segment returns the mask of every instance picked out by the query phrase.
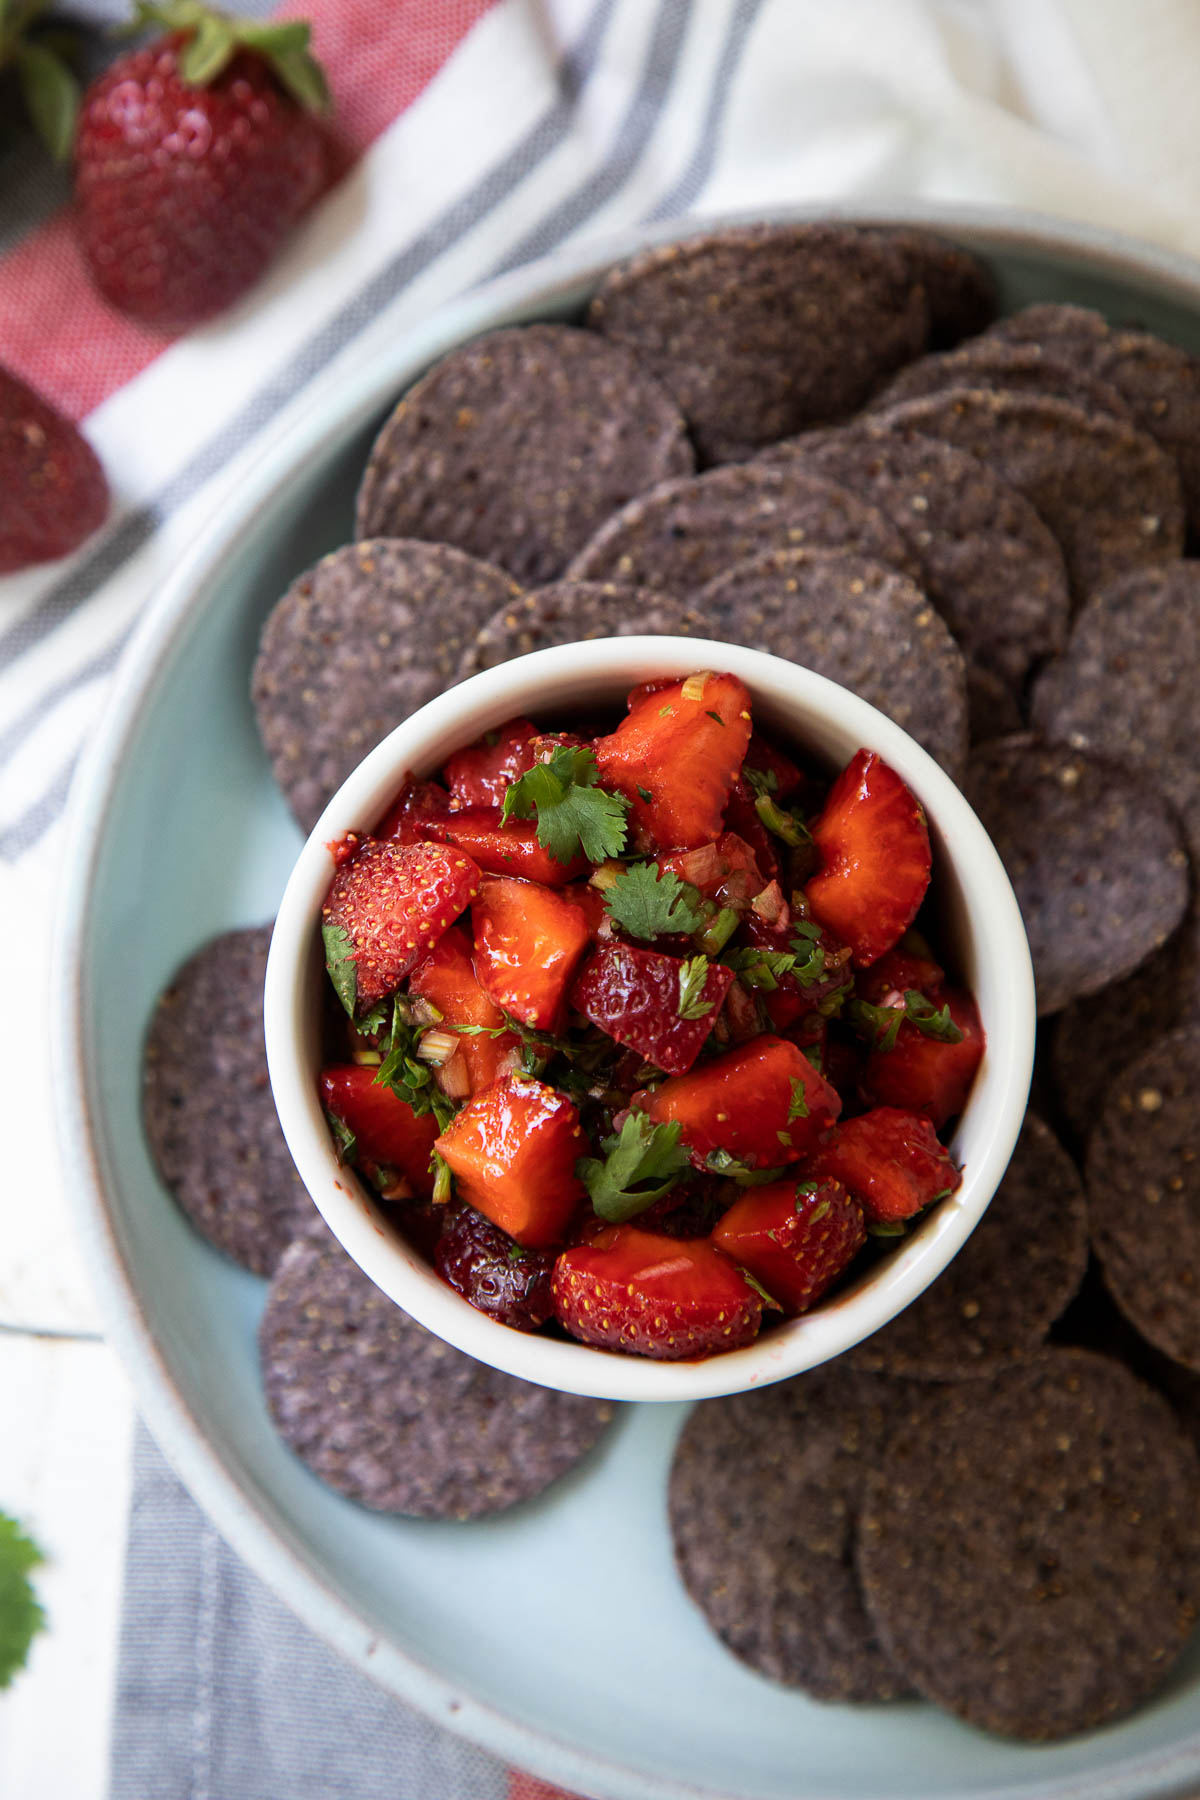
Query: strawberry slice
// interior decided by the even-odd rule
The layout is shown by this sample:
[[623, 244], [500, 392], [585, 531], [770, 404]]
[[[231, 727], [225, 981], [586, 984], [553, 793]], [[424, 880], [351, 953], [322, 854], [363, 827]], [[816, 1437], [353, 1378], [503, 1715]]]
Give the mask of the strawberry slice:
[[556, 1261], [552, 1283], [557, 1318], [570, 1334], [587, 1343], [664, 1360], [699, 1358], [741, 1347], [756, 1338], [761, 1322], [762, 1300], [733, 1265], [708, 1240], [671, 1238], [627, 1224], [603, 1228], [587, 1243], [564, 1251]]
[[653, 1122], [679, 1120], [682, 1138], [699, 1167], [714, 1153], [722, 1151], [751, 1168], [781, 1165], [808, 1155], [841, 1112], [841, 1101], [795, 1044], [774, 1036], [761, 1035], [682, 1075], [633, 1096], [631, 1104], [644, 1110]]
[[540, 1249], [563, 1241], [568, 1224], [585, 1191], [575, 1174], [575, 1164], [587, 1147], [575, 1106], [559, 1091], [535, 1079], [508, 1075], [467, 1101], [436, 1141], [435, 1147], [457, 1178], [459, 1195], [523, 1247]]
[[534, 752], [531, 747], [537, 736], [536, 727], [527, 719], [519, 718], [505, 723], [473, 744], [452, 754], [441, 772], [454, 802], [457, 807], [500, 807], [508, 786], [534, 764]]
[[839, 1125], [828, 1143], [811, 1159], [808, 1172], [820, 1181], [830, 1178], [840, 1182], [861, 1204], [869, 1222], [897, 1222], [913, 1216], [936, 1199], [957, 1190], [963, 1177], [939, 1139], [928, 1117], [891, 1107], [878, 1107]]
[[814, 917], [851, 946], [855, 966], [867, 968], [895, 944], [911, 924], [928, 887], [931, 864], [929, 836], [922, 808], [900, 777], [874, 752], [860, 749], [835, 781], [824, 807], [810, 827], [822, 864], [805, 888]]
[[802, 1313], [814, 1304], [858, 1254], [867, 1237], [862, 1207], [837, 1180], [792, 1179], [745, 1191], [728, 1210], [711, 1235], [716, 1246], [758, 1280], [790, 1316]]
[[518, 875], [546, 886], [560, 886], [580, 876], [589, 866], [581, 856], [565, 864], [559, 862], [538, 842], [535, 823], [515, 820], [502, 824], [500, 807], [489, 805], [451, 809], [449, 796], [433, 783], [408, 781], [379, 827], [379, 836], [405, 843], [434, 841], [450, 844], [464, 850], [480, 869], [491, 873]]
[[986, 1036], [973, 998], [963, 990], [949, 989], [935, 996], [939, 1005], [947, 1005], [952, 1020], [962, 1034], [961, 1042], [949, 1043], [925, 1034], [908, 1020], [900, 1026], [893, 1049], [873, 1051], [868, 1057], [860, 1081], [861, 1096], [870, 1103], [926, 1114], [938, 1131], [962, 1110], [986, 1046]]
[[768, 778], [771, 797], [781, 804], [802, 790], [810, 790], [813, 784], [800, 768], [763, 734], [755, 730], [752, 735], [744, 761], [746, 769], [753, 770]]
[[520, 1249], [510, 1237], [472, 1207], [453, 1205], [440, 1209], [445, 1218], [433, 1252], [434, 1265], [439, 1275], [475, 1308], [502, 1323], [523, 1331], [537, 1331], [554, 1313], [551, 1280], [555, 1257], [553, 1250]]
[[387, 1086], [375, 1082], [376, 1068], [350, 1064], [328, 1066], [320, 1072], [319, 1087], [324, 1110], [335, 1117], [355, 1139], [353, 1161], [370, 1179], [390, 1186], [394, 1174], [404, 1179], [418, 1199], [430, 1199], [435, 1181], [429, 1164], [439, 1127], [432, 1113], [419, 1116]]
[[478, 892], [481, 877], [477, 865], [460, 851], [432, 844], [409, 845], [367, 837], [336, 872], [322, 908], [323, 933], [330, 976], [348, 1012], [365, 1010], [394, 990], [425, 953], [436, 944]]
[[931, 999], [940, 995], [945, 979], [944, 970], [930, 957], [898, 945], [887, 952], [854, 982], [857, 997], [873, 1005], [903, 1006], [906, 992], [916, 991]]
[[601, 787], [624, 794], [630, 802], [629, 822], [636, 844], [664, 851], [690, 849], [718, 838], [722, 828], [722, 815], [745, 755], [751, 731], [750, 696], [744, 684], [731, 674], [708, 674], [673, 683], [654, 693], [631, 697], [629, 714], [613, 734], [598, 739], [594, 745]]
[[478, 897], [472, 909], [477, 977], [486, 995], [497, 1005], [534, 1029], [557, 1033], [565, 1019], [566, 996], [575, 968], [590, 941], [590, 925], [584, 910], [563, 895], [535, 883], [513, 878], [490, 875], [481, 878]]
[[462, 1034], [455, 1060], [461, 1056], [467, 1072], [470, 1093], [475, 1094], [512, 1070], [520, 1051], [520, 1041], [514, 1033], [502, 1030], [495, 1038], [490, 1033], [505, 1026], [504, 1016], [479, 985], [474, 968], [471, 940], [461, 926], [455, 925], [446, 932], [431, 952], [414, 968], [409, 979], [409, 994], [428, 1001], [442, 1014], [442, 1027], [448, 1030], [460, 1025], [480, 1029]]
[[[671, 1074], [683, 1074], [692, 1066], [703, 1045], [733, 979], [732, 971], [719, 964], [709, 964], [700, 984], [687, 985], [689, 965], [679, 958], [612, 938], [594, 951], [576, 977], [570, 993], [571, 1004], [618, 1043], [637, 1051], [652, 1064]], [[690, 966], [699, 974], [703, 969], [703, 961]]]

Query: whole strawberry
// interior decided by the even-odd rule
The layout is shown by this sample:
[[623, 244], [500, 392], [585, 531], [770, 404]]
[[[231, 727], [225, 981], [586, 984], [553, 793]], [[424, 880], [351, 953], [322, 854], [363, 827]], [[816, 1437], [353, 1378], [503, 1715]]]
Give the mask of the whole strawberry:
[[86, 91], [81, 102], [75, 149], [76, 232], [91, 275], [103, 296], [116, 309], [155, 331], [178, 332], [220, 313], [256, 282], [327, 180], [327, 139], [315, 115], [328, 105], [324, 77], [307, 50], [309, 26], [301, 21], [261, 24], [229, 18], [191, 0], [141, 1], [137, 21], [165, 26], [169, 34], [120, 58]]
[[0, 365], [0, 575], [63, 556], [76, 548], [103, 521], [108, 507], [108, 489], [103, 470], [94, 452], [70, 421], [16, 376]]

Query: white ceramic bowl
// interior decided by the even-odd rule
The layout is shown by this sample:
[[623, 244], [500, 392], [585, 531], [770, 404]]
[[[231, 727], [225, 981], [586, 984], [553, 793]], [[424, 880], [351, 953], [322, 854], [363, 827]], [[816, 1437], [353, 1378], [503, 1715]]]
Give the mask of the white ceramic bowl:
[[[1025, 1109], [1034, 1051], [1035, 999], [1029, 952], [1019, 910], [1003, 867], [979, 821], [947, 775], [899, 726], [845, 689], [779, 657], [718, 642], [672, 637], [634, 637], [562, 645], [483, 672], [424, 706], [365, 758], [332, 798], [305, 845], [283, 896], [272, 941], [265, 988], [266, 1042], [271, 1079], [283, 1130], [302, 1178], [325, 1220], [354, 1260], [399, 1306], [445, 1340], [486, 1363], [544, 1386], [621, 1400], [682, 1400], [730, 1393], [792, 1375], [838, 1355], [888, 1323], [942, 1271], [978, 1223], [1008, 1163]], [[701, 1361], [661, 1362], [515, 1330], [480, 1313], [439, 1278], [349, 1169], [338, 1164], [319, 1099], [321, 992], [326, 979], [320, 943], [321, 906], [333, 873], [329, 842], [375, 825], [408, 774], [432, 775], [452, 752], [516, 715], [555, 724], [579, 709], [619, 708], [635, 683], [707, 668], [733, 672], [750, 687], [756, 722], [835, 770], [863, 746], [878, 751], [921, 800], [931, 825], [940, 943], [977, 999], [988, 1045], [951, 1147], [964, 1172], [960, 1190], [931, 1210], [894, 1255], [878, 1260], [806, 1316], [766, 1326], [756, 1343]]]

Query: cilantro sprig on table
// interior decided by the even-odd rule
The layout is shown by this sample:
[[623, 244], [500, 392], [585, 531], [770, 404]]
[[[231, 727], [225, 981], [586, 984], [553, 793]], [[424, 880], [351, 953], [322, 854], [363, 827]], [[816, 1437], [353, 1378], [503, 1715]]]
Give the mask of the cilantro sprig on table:
[[605, 905], [611, 919], [630, 935], [649, 940], [671, 934], [692, 935], [704, 922], [699, 891], [653, 861], [629, 864], [604, 891]]
[[851, 1001], [847, 1010], [848, 1019], [862, 1035], [870, 1039], [873, 1051], [890, 1051], [895, 1047], [900, 1026], [907, 1021], [924, 1035], [946, 1043], [962, 1042], [962, 1033], [952, 1020], [948, 1004], [938, 1008], [923, 994], [915, 990], [905, 990], [903, 1006], [879, 1006], [856, 998]]
[[555, 860], [566, 865], [580, 852], [593, 864], [619, 856], [625, 845], [628, 798], [599, 788], [599, 773], [594, 753], [586, 747], [559, 746], [547, 762], [537, 764], [509, 785], [505, 794], [500, 823], [536, 818], [536, 838]]
[[576, 1165], [577, 1174], [588, 1190], [596, 1214], [611, 1223], [623, 1223], [641, 1213], [672, 1189], [690, 1164], [689, 1152], [679, 1144], [681, 1127], [678, 1121], [653, 1124], [646, 1114], [633, 1109], [626, 1117], [619, 1133], [601, 1140], [605, 1158], [581, 1158]]
[[26, 1661], [33, 1638], [45, 1625], [45, 1617], [28, 1578], [30, 1573], [43, 1559], [41, 1553], [11, 1517], [0, 1512], [0, 1689], [7, 1687]]

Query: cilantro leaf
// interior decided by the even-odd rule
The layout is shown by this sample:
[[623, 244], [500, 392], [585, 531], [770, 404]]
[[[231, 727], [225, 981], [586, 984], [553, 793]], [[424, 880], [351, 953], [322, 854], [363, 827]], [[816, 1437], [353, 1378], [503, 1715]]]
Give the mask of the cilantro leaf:
[[382, 1063], [374, 1078], [374, 1085], [385, 1085], [419, 1117], [432, 1112], [443, 1131], [458, 1111], [458, 1105], [445, 1094], [437, 1084], [432, 1066], [420, 1060], [416, 1051], [424, 1029], [406, 1019], [404, 1003], [398, 995], [393, 1005], [392, 1020]]
[[753, 1291], [757, 1293], [767, 1308], [782, 1312], [784, 1307], [777, 1301], [750, 1270], [742, 1265], [738, 1265], [738, 1271]]
[[348, 1015], [353, 1019], [357, 997], [357, 971], [352, 940], [344, 927], [325, 922], [322, 926], [322, 938], [325, 950], [326, 966], [331, 982]]
[[745, 766], [742, 773], [755, 798], [764, 797], [775, 794], [779, 785], [777, 773], [772, 769], [762, 770]]
[[609, 793], [597, 786], [598, 770], [594, 753], [586, 747], [559, 746], [548, 762], [536, 764], [507, 787], [500, 820], [503, 825], [511, 818], [528, 819], [535, 817], [538, 842], [560, 863], [569, 863], [579, 851], [593, 864], [619, 855], [625, 844], [628, 801], [623, 795]]
[[795, 958], [790, 952], [769, 950], [758, 946], [738, 947], [727, 953], [723, 961], [737, 973], [747, 988], [769, 992], [777, 990], [779, 979], [794, 972]]
[[901, 1023], [904, 1019], [904, 1009], [900, 1007], [887, 1007], [875, 1005], [854, 997], [847, 1006], [847, 1016], [854, 1027], [862, 1036], [870, 1038], [873, 1051], [889, 1051], [894, 1048]]
[[905, 1018], [925, 1035], [942, 1042], [957, 1043], [962, 1041], [962, 1032], [953, 1022], [948, 1004], [938, 1010], [929, 999], [918, 991], [906, 989], [905, 994]]
[[678, 1121], [653, 1124], [644, 1112], [630, 1111], [618, 1134], [602, 1140], [605, 1159], [583, 1158], [576, 1163], [576, 1172], [587, 1188], [596, 1214], [612, 1223], [622, 1223], [642, 1212], [673, 1188], [690, 1164], [689, 1154], [679, 1143], [681, 1127]]
[[45, 1617], [28, 1578], [29, 1572], [43, 1560], [41, 1553], [12, 1518], [0, 1512], [0, 1689], [6, 1688], [25, 1663], [34, 1635], [45, 1626]]
[[737, 1181], [740, 1185], [753, 1186], [768, 1184], [782, 1177], [786, 1171], [784, 1165], [760, 1169], [754, 1168], [735, 1158], [729, 1151], [718, 1147], [708, 1153], [705, 1159], [705, 1167], [711, 1173]]
[[691, 934], [703, 924], [700, 896], [697, 890], [669, 870], [661, 870], [656, 862], [629, 864], [604, 891], [606, 909], [611, 919], [631, 935], [649, 940], [672, 933]]
[[335, 1154], [339, 1165], [352, 1164], [355, 1159], [357, 1144], [356, 1135], [340, 1117], [327, 1109], [325, 1115], [329, 1128], [334, 1139]]
[[677, 1015], [681, 1020], [697, 1020], [714, 1011], [714, 1003], [705, 1001], [703, 997], [710, 966], [707, 957], [701, 954], [684, 962], [680, 967]]
[[798, 1077], [791, 1080], [791, 1098], [787, 1118], [789, 1125], [795, 1118], [808, 1118], [809, 1110], [804, 1081]]

